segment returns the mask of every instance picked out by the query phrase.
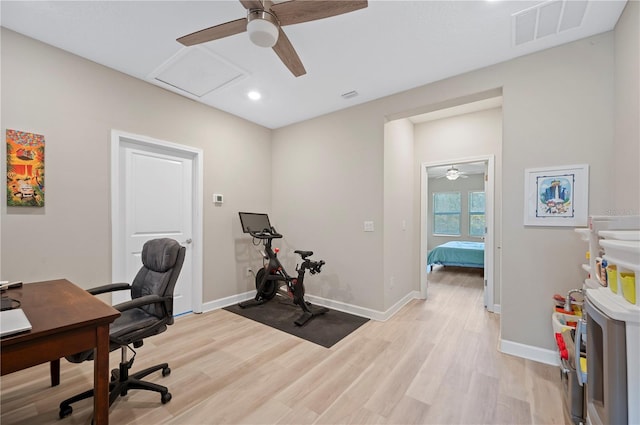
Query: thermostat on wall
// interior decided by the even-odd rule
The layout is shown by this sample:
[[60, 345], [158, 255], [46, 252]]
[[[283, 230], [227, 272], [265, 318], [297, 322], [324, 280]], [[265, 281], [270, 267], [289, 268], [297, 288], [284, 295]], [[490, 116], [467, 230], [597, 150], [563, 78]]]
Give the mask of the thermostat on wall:
[[223, 195], [221, 194], [213, 194], [213, 202], [217, 204], [222, 204], [223, 202]]

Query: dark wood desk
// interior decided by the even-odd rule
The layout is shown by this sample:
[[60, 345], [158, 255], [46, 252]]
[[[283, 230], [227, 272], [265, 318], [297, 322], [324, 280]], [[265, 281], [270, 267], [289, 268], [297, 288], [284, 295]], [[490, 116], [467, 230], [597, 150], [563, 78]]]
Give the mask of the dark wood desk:
[[0, 339], [1, 361], [1, 375], [7, 374], [43, 363], [52, 361], [52, 380], [55, 362], [62, 357], [95, 348], [94, 371], [94, 420], [96, 425], [108, 424], [109, 396], [109, 326], [120, 314], [117, 310], [67, 280], [66, 279], [24, 284], [21, 288], [9, 289], [6, 296], [21, 301], [21, 306], [32, 325], [32, 331], [7, 337]]

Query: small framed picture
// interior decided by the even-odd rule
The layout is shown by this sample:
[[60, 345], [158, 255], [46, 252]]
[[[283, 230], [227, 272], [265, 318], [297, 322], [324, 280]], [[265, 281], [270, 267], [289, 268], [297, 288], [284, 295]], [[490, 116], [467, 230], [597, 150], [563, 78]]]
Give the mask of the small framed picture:
[[525, 185], [524, 226], [558, 226], [581, 227], [587, 226], [588, 204], [588, 190], [589, 174], [588, 164], [576, 165], [525, 169]]

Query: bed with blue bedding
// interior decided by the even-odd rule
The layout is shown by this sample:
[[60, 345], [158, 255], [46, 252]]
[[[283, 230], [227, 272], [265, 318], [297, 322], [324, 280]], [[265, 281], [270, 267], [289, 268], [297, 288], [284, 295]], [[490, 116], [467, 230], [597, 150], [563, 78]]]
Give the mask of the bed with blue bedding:
[[429, 252], [427, 260], [427, 270], [430, 271], [433, 265], [439, 265], [465, 267], [484, 268], [484, 242], [458, 241], [451, 241], [438, 246]]

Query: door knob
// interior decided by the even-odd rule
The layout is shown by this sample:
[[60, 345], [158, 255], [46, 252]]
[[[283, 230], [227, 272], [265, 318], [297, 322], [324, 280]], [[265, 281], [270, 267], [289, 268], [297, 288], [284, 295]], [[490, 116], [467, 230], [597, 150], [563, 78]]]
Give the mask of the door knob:
[[183, 244], [187, 244], [187, 245], [192, 243], [192, 240], [193, 239], [189, 238], [187, 240], [183, 242]]

